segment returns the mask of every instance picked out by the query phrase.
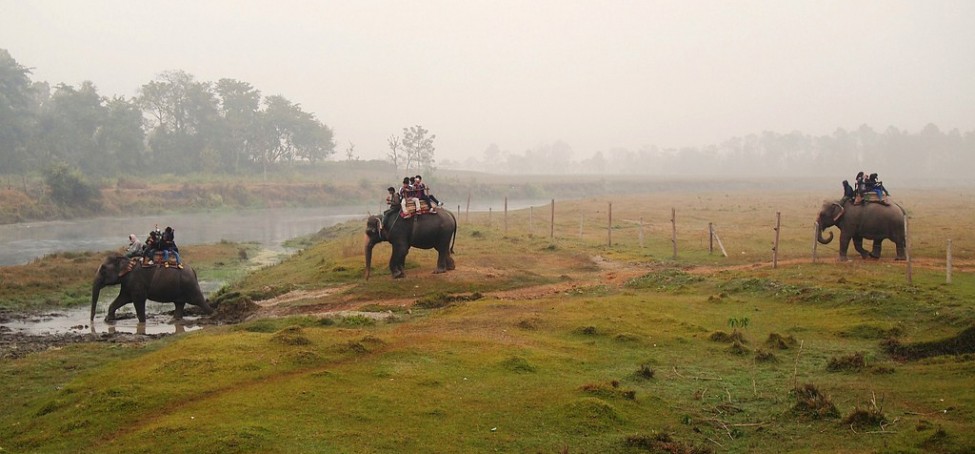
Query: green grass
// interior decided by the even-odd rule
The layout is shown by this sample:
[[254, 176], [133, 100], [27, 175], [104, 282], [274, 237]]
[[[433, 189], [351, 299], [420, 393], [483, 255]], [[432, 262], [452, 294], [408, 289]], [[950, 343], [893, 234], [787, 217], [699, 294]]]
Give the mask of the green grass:
[[[0, 416], [0, 448], [9, 451], [149, 452], [169, 448], [192, 452], [638, 452], [669, 447], [727, 452], [966, 452], [975, 449], [974, 355], [935, 356], [915, 361], [896, 361], [883, 347], [889, 337], [908, 345], [955, 336], [975, 322], [975, 275], [959, 270], [952, 285], [944, 285], [944, 273], [931, 265], [915, 268], [912, 286], [905, 282], [903, 264], [890, 262], [809, 263], [794, 257], [776, 269], [738, 257], [721, 260], [698, 250], [673, 261], [665, 239], [641, 249], [632, 242], [609, 246], [588, 239], [540, 237], [510, 223], [507, 235], [479, 218], [462, 225], [456, 249], [457, 271], [431, 277], [436, 255], [428, 251], [410, 252], [406, 279], [392, 280], [383, 268], [388, 248], [376, 247], [373, 279], [362, 280], [362, 224], [350, 222], [322, 233], [325, 238], [280, 264], [254, 271], [227, 289], [257, 300], [301, 289], [311, 296], [279, 304], [299, 311], [349, 307], [376, 312], [394, 311], [389, 322], [358, 315], [331, 319], [303, 316], [256, 320], [238, 325], [209, 328], [132, 348], [101, 343], [76, 345], [0, 364], [0, 388], [12, 404]], [[816, 415], [796, 410], [801, 392], [814, 389], [837, 410]], [[740, 352], [710, 338], [715, 331], [740, 332]], [[754, 214], [744, 209], [726, 213], [743, 224]], [[852, 358], [857, 367], [829, 367]], [[580, 210], [582, 205], [564, 204], [565, 211]], [[747, 241], [729, 232], [725, 241]]]

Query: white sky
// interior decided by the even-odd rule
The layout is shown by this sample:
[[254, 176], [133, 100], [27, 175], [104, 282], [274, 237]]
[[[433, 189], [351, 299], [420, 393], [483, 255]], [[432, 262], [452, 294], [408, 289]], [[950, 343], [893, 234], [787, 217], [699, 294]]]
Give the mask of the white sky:
[[138, 88], [165, 70], [183, 70], [206, 82], [228, 77], [251, 83], [265, 95], [281, 94], [334, 128], [339, 159], [351, 141], [362, 158], [381, 158], [386, 152], [386, 138], [418, 123], [437, 135], [437, 161], [479, 156], [490, 143], [516, 153], [561, 139], [571, 145], [577, 158], [612, 148], [699, 146], [762, 131], [830, 134], [838, 128], [855, 129], [864, 123], [881, 132], [890, 125], [913, 132], [932, 122], [942, 129], [975, 130], [975, 0], [859, 1], [687, 1], [537, 0], [445, 1], [153, 0], [0, 0], [0, 44], [22, 65], [33, 68], [32, 80], [76, 85], [91, 79], [103, 95], [135, 96]]

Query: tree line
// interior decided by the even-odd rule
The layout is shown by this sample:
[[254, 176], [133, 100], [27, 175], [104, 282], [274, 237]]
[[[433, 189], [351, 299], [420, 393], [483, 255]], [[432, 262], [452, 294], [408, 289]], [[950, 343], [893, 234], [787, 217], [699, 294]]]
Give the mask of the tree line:
[[961, 132], [957, 130], [943, 131], [930, 124], [915, 134], [891, 126], [881, 133], [865, 125], [855, 130], [837, 129], [833, 134], [818, 136], [794, 132], [785, 134], [770, 132], [734, 138], [718, 144], [700, 147], [664, 148], [648, 146], [637, 149], [613, 148], [580, 159], [568, 143], [561, 141], [543, 145], [518, 153], [504, 151], [494, 144], [487, 147], [481, 156], [461, 162], [443, 162], [444, 166], [472, 169], [493, 169], [500, 173], [529, 174], [577, 174], [760, 177], [782, 178], [832, 176], [851, 178], [858, 171], [879, 172], [883, 178], [908, 178], [945, 179], [971, 181], [971, 169], [975, 167], [975, 131]]
[[89, 176], [144, 175], [158, 173], [184, 173], [199, 171], [218, 173], [265, 172], [272, 166], [290, 163], [312, 163], [323, 160], [334, 153], [333, 131], [313, 114], [302, 110], [300, 106], [279, 95], [265, 96], [248, 82], [225, 78], [212, 82], [199, 81], [184, 71], [167, 71], [140, 87], [137, 96], [129, 99], [118, 96], [107, 97], [99, 94], [93, 82], [86, 81], [77, 87], [61, 83], [52, 87], [46, 82], [30, 80], [31, 71], [17, 62], [5, 49], [0, 50], [0, 174], [13, 174], [34, 171], [61, 172], [71, 169]]

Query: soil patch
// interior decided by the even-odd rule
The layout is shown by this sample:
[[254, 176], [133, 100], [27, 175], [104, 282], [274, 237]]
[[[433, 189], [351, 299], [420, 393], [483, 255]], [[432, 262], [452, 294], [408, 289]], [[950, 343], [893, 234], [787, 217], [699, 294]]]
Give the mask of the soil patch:
[[935, 356], [968, 354], [975, 353], [975, 325], [962, 331], [956, 336], [935, 341], [903, 344], [894, 339], [889, 340], [884, 343], [885, 350], [893, 357], [900, 360], [916, 360]]
[[141, 334], [119, 333], [87, 333], [83, 334], [75, 333], [46, 334], [42, 335], [19, 333], [4, 327], [0, 327], [0, 360], [20, 358], [32, 353], [61, 348], [68, 345], [89, 342], [103, 342], [117, 344], [145, 344], [155, 339], [170, 335], [171, 334]]

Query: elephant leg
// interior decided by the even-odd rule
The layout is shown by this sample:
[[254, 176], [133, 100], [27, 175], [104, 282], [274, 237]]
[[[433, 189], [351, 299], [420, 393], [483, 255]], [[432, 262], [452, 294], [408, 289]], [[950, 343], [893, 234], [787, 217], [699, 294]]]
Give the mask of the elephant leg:
[[882, 252], [882, 239], [878, 239], [873, 241], [873, 247], [870, 256], [875, 259], [880, 259]]
[[455, 269], [455, 264], [454, 259], [453, 259], [451, 254], [448, 252], [446, 257], [447, 265], [446, 269], [449, 271]]
[[864, 249], [863, 244], [863, 238], [858, 236], [853, 236], [852, 241], [855, 249], [861, 256], [861, 258], [866, 259], [870, 256], [869, 252]]
[[896, 256], [895, 260], [901, 261], [907, 259], [906, 252], [906, 241], [902, 238], [896, 238], [891, 241], [894, 241], [896, 249]]
[[180, 320], [182, 319], [184, 314], [185, 302], [175, 302], [175, 306], [174, 317], [175, 320]]
[[447, 247], [438, 247], [437, 250], [438, 254], [437, 267], [433, 273], [434, 274], [439, 274], [444, 273], [448, 270], [447, 265], [447, 259], [449, 256], [449, 246]]
[[409, 249], [408, 247], [394, 247], [390, 260], [390, 270], [393, 278], [405, 278], [405, 262]]
[[133, 299], [133, 303], [135, 307], [137, 316], [139, 323], [146, 323], [146, 298], [142, 297]]
[[849, 245], [851, 240], [851, 236], [841, 233], [840, 237], [839, 254], [839, 261], [847, 261], [849, 256], [847, 256]]
[[131, 301], [121, 293], [113, 300], [108, 309], [104, 321], [109, 322], [116, 320], [116, 311], [123, 306]]

